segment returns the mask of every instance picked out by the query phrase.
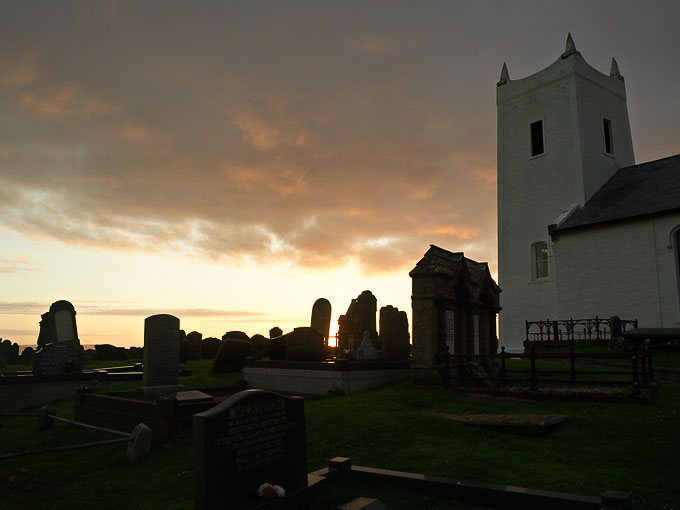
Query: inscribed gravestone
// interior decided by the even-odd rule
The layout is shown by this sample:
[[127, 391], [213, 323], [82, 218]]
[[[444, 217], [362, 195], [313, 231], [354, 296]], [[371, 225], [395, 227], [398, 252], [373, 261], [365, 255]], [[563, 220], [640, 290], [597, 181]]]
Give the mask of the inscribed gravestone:
[[62, 300], [52, 303], [48, 312], [41, 315], [40, 330], [37, 342], [39, 348], [34, 355], [33, 364], [33, 373], [37, 375], [49, 375], [76, 372], [81, 371], [83, 364], [83, 351], [79, 342], [75, 317], [76, 313], [73, 305], [69, 301]]
[[328, 346], [328, 341], [330, 328], [331, 312], [331, 304], [326, 298], [320, 298], [313, 303], [310, 326], [323, 335], [324, 339], [324, 344]]
[[144, 359], [143, 386], [151, 386], [179, 385], [179, 319], [171, 315], [160, 314], [145, 318], [144, 345]]
[[228, 508], [251, 508], [257, 505], [257, 488], [264, 483], [279, 485], [289, 494], [307, 487], [306, 429], [304, 413], [304, 400], [300, 397], [289, 397], [263, 390], [247, 390], [234, 395], [212, 409], [195, 415], [193, 421], [196, 468], [196, 509], [226, 508], [225, 501], [229, 502]]

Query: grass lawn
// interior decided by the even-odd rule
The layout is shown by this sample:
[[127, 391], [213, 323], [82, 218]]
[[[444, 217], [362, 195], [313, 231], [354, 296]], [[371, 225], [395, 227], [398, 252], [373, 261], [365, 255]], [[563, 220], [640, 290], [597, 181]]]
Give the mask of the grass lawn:
[[[633, 491], [635, 508], [680, 508], [680, 441], [676, 440], [680, 425], [680, 385], [660, 382], [653, 404], [604, 404], [580, 402], [550, 402], [502, 401], [465, 397], [437, 387], [421, 387], [406, 383], [344, 396], [310, 400], [305, 403], [309, 472], [325, 466], [328, 459], [337, 456], [351, 457], [353, 464], [468, 480], [598, 496], [605, 489]], [[192, 437], [188, 434], [160, 447], [135, 465], [125, 461], [125, 443], [0, 461], [0, 490], [3, 510], [34, 508], [73, 509], [91, 507], [106, 508], [193, 509], [194, 471]], [[51, 430], [36, 432], [37, 418], [0, 418], [0, 454], [91, 441], [108, 437], [58, 422]], [[554, 431], [539, 437], [528, 437], [469, 426], [433, 415], [437, 413], [469, 413], [507, 414], [566, 414], [569, 419]], [[357, 496], [387, 498], [392, 508], [446, 508], [446, 503], [417, 496], [415, 500], [384, 487], [340, 488], [327, 493], [327, 498], [345, 502]], [[231, 385], [239, 378], [239, 374], [210, 375], [210, 362], [193, 362], [188, 365], [194, 373], [180, 381], [190, 387]], [[60, 416], [73, 417], [73, 398], [54, 403]]]

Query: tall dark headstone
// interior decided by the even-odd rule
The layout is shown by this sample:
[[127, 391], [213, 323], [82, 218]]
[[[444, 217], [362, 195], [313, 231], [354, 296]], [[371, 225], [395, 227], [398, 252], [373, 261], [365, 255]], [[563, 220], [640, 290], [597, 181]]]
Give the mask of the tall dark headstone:
[[324, 345], [328, 346], [328, 341], [330, 328], [331, 314], [331, 304], [326, 298], [320, 298], [313, 303], [310, 326], [323, 335], [324, 339]]
[[264, 483], [282, 486], [288, 495], [307, 487], [306, 429], [304, 411], [304, 400], [300, 397], [289, 397], [263, 390], [246, 390], [232, 396], [214, 408], [195, 415], [193, 420], [196, 468], [196, 493], [195, 508], [199, 510], [255, 508], [258, 503], [258, 487]]
[[143, 382], [144, 387], [169, 386], [177, 386], [179, 382], [179, 319], [175, 316], [164, 314], [160, 314], [145, 318], [143, 365], [144, 367]]
[[406, 312], [400, 311], [396, 308], [392, 306], [388, 306], [380, 308], [380, 338], [383, 350], [383, 356], [386, 360], [393, 361], [408, 361], [410, 348], [408, 326], [408, 320]]
[[56, 374], [78, 372], [82, 369], [84, 358], [83, 351], [79, 341], [75, 317], [76, 313], [72, 304], [64, 299], [53, 303], [50, 307], [49, 311], [41, 316], [39, 336], [37, 341], [38, 347], [33, 360], [33, 374]]

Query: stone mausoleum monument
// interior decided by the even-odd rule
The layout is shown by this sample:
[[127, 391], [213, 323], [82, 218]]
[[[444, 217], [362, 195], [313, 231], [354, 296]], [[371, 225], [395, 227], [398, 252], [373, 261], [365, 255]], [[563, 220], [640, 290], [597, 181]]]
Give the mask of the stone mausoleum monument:
[[[424, 381], [438, 381], [435, 358], [440, 349], [448, 345], [450, 355], [476, 355], [493, 354], [497, 353], [496, 314], [500, 311], [499, 298], [501, 290], [490, 274], [487, 263], [480, 263], [466, 258], [462, 252], [455, 253], [432, 245], [410, 274], [412, 279], [413, 361], [414, 379]], [[454, 357], [453, 368], [459, 362]]]
[[160, 314], [145, 318], [143, 366], [143, 386], [142, 391], [147, 395], [158, 395], [180, 390], [184, 387], [179, 384], [179, 373], [180, 369], [179, 356], [180, 339], [179, 328], [180, 321], [177, 317], [166, 314]]
[[39, 337], [37, 341], [38, 347], [34, 357], [33, 373], [37, 375], [51, 375], [78, 372], [83, 368], [83, 351], [79, 341], [75, 317], [76, 313], [72, 304], [64, 299], [53, 303], [50, 307], [49, 311], [41, 316]]

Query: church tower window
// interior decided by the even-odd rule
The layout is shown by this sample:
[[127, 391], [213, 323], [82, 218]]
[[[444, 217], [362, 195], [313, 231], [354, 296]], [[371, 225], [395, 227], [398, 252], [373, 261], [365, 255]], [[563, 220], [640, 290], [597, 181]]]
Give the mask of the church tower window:
[[531, 156], [533, 157], [544, 153], [544, 142], [543, 125], [542, 120], [540, 120], [530, 124], [531, 150]]
[[546, 278], [549, 276], [548, 263], [548, 247], [546, 242], [537, 242], [532, 245], [532, 279], [534, 280]]
[[611, 122], [608, 118], [603, 118], [604, 137], [605, 145], [605, 153], [613, 155], [614, 153], [613, 146], [612, 129]]

